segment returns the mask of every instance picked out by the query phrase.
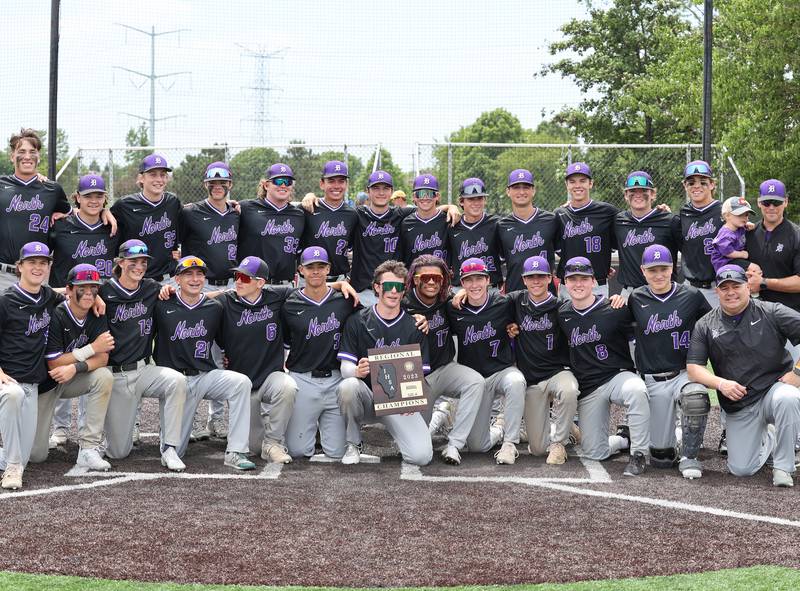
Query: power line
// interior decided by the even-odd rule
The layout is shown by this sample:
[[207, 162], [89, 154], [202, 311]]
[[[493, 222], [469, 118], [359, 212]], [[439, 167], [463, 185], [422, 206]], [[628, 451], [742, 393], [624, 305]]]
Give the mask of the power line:
[[252, 136], [255, 144], [264, 145], [268, 143], [268, 124], [281, 121], [269, 118], [268, 105], [269, 93], [273, 91], [282, 92], [283, 89], [275, 87], [269, 85], [269, 79], [268, 60], [283, 59], [281, 54], [285, 52], [286, 48], [270, 52], [263, 48], [254, 50], [237, 43], [236, 45], [243, 50], [242, 56], [256, 59], [255, 76], [253, 85], [242, 89], [251, 91], [254, 95], [254, 112], [253, 117], [243, 119], [240, 121], [250, 121], [254, 123]]

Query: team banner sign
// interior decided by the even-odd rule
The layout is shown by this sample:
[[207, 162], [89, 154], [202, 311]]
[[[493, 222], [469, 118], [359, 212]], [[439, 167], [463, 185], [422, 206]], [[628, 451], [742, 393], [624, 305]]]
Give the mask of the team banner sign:
[[373, 394], [374, 409], [376, 416], [422, 411], [428, 408], [427, 385], [424, 379], [421, 351], [418, 344], [368, 349], [368, 357]]

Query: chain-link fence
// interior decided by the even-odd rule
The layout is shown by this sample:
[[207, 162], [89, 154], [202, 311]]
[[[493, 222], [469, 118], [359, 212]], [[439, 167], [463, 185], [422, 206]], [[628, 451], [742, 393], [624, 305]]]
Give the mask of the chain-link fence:
[[165, 148], [140, 147], [104, 148], [79, 148], [59, 171], [57, 178], [68, 193], [76, 189], [78, 177], [91, 171], [101, 173], [106, 180], [110, 201], [138, 191], [137, 178], [138, 166], [144, 156], [153, 152], [163, 155], [173, 170], [168, 190], [177, 194], [184, 203], [200, 201], [207, 196], [202, 180], [206, 166], [213, 161], [225, 161], [231, 166], [234, 182], [231, 197], [238, 200], [255, 198], [259, 181], [272, 163], [281, 162], [288, 164], [295, 174], [294, 197], [299, 200], [308, 192], [319, 192], [319, 181], [324, 163], [329, 160], [342, 160], [348, 164], [352, 188], [365, 186], [367, 176], [372, 170], [378, 148], [377, 144], [315, 144], [289, 144], [252, 147], [236, 147], [224, 145], [196, 148], [185, 147]]
[[[594, 183], [593, 198], [609, 202], [625, 208], [622, 187], [627, 174], [634, 170], [643, 170], [651, 174], [658, 191], [658, 202], [668, 204], [675, 212], [685, 200], [685, 193], [681, 183], [685, 163], [702, 157], [702, 146], [694, 144], [670, 145], [584, 145], [528, 144], [418, 143], [415, 152], [414, 173], [429, 172], [438, 176], [444, 201], [456, 202], [461, 181], [468, 177], [478, 177], [485, 181], [489, 194], [486, 208], [495, 213], [510, 212], [510, 203], [505, 194], [508, 173], [517, 168], [526, 168], [533, 172], [536, 184], [536, 203], [542, 208], [551, 210], [565, 202], [567, 198], [564, 180], [564, 173], [568, 165], [577, 161], [585, 162], [592, 168]], [[711, 164], [717, 179], [717, 197], [745, 194], [744, 181], [724, 146], [714, 146]]]

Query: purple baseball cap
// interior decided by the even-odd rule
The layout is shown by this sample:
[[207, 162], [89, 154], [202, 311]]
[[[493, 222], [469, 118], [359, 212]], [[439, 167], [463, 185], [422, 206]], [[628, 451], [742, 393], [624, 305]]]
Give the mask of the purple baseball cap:
[[473, 275], [483, 275], [488, 277], [489, 275], [486, 264], [481, 258], [469, 258], [462, 263], [460, 269], [460, 276], [462, 281], [466, 277]]
[[722, 207], [722, 214], [730, 213], [734, 215], [740, 215], [747, 212], [754, 213], [754, 211], [744, 197], [734, 196], [724, 200]]
[[204, 181], [219, 180], [225, 180], [232, 181], [232, 173], [228, 164], [221, 161], [210, 163], [206, 168], [203, 179]]
[[566, 179], [573, 175], [577, 174], [581, 174], [586, 176], [591, 179], [593, 178], [591, 169], [586, 163], [580, 162], [574, 162], [567, 167], [565, 175], [565, 179]]
[[515, 169], [509, 174], [508, 179], [507, 188], [515, 184], [523, 184], [534, 185], [534, 177], [532, 173], [526, 169]]
[[662, 245], [655, 244], [647, 247], [644, 251], [642, 257], [641, 265], [643, 268], [647, 268], [659, 266], [673, 265], [673, 258], [669, 249]]
[[769, 179], [760, 184], [759, 202], [767, 200], [786, 200], [786, 192], [784, 183], [776, 179]]
[[20, 262], [26, 259], [33, 258], [45, 258], [52, 260], [52, 256], [49, 248], [46, 244], [36, 241], [32, 241], [24, 244], [20, 250], [19, 260]]
[[77, 190], [78, 194], [82, 196], [88, 194], [101, 192], [102, 193], [106, 193], [106, 187], [103, 177], [97, 174], [88, 174], [80, 177]]
[[484, 197], [487, 195], [484, 182], [480, 178], [474, 177], [463, 180], [459, 193], [460, 198], [469, 198]]
[[65, 284], [74, 286], [78, 285], [91, 284], [99, 285], [101, 282], [101, 277], [99, 271], [94, 265], [88, 264], [79, 264], [70, 269]]
[[198, 257], [193, 255], [189, 255], [181, 258], [177, 261], [175, 273], [176, 276], [195, 268], [200, 270], [206, 275], [208, 270], [206, 263]]
[[685, 167], [683, 176], [684, 180], [692, 176], [700, 176], [709, 178], [713, 178], [713, 173], [709, 164], [702, 160], [696, 160], [688, 163]]
[[139, 173], [143, 173], [155, 169], [163, 169], [170, 173], [173, 169], [168, 166], [167, 161], [162, 155], [154, 153], [147, 156], [141, 162], [139, 169]]
[[546, 258], [539, 256], [531, 256], [524, 261], [522, 275], [523, 277], [535, 275], [550, 275], [551, 271], [550, 266]]
[[748, 282], [745, 272], [740, 266], [733, 264], [722, 265], [717, 271], [715, 279], [717, 287], [718, 286], [725, 282], [730, 281], [741, 284]]
[[143, 241], [136, 239], [129, 239], [120, 245], [119, 250], [119, 258], [123, 259], [144, 258], [148, 259], [152, 258], [148, 253], [148, 247]]
[[231, 269], [231, 271], [243, 274], [250, 277], [268, 280], [269, 278], [269, 268], [266, 262], [261, 258], [253, 256], [248, 256], [243, 259], [237, 267]]
[[319, 263], [330, 264], [330, 262], [327, 251], [323, 247], [317, 246], [312, 246], [302, 250], [300, 264], [304, 266], [314, 263]]
[[383, 183], [393, 188], [393, 180], [391, 174], [385, 171], [381, 170], [377, 170], [369, 175], [368, 179], [367, 188], [371, 187], [374, 185]]
[[567, 261], [564, 268], [565, 269], [564, 278], [574, 275], [594, 276], [592, 264], [588, 258], [584, 257], [573, 257]]
[[434, 175], [425, 173], [417, 176], [414, 181], [413, 187], [413, 191], [429, 189], [439, 193], [439, 186], [437, 178]]
[[266, 175], [268, 180], [281, 177], [285, 177], [294, 179], [293, 171], [288, 165], [281, 163], [275, 163], [268, 168]]
[[325, 163], [323, 169], [322, 178], [342, 177], [349, 178], [348, 165], [341, 161], [333, 160]]
[[655, 188], [651, 175], [644, 171], [634, 171], [627, 175], [623, 189], [647, 188]]

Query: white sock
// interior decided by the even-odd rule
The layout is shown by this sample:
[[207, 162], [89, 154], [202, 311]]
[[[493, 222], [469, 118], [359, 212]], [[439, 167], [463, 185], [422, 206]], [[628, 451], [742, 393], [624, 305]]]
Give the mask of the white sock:
[[629, 448], [629, 441], [625, 438], [617, 435], [613, 435], [608, 437], [608, 442], [611, 449], [611, 454], [616, 453]]

